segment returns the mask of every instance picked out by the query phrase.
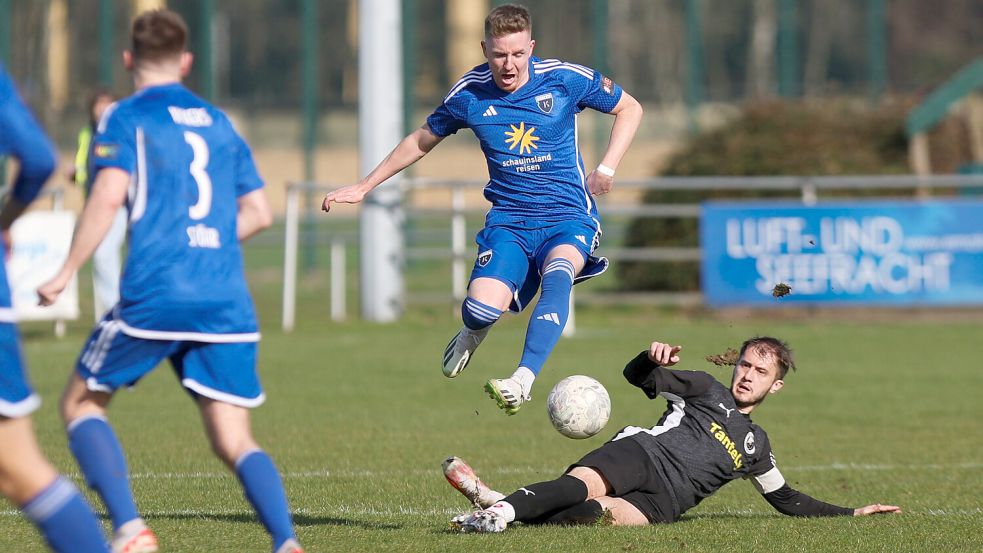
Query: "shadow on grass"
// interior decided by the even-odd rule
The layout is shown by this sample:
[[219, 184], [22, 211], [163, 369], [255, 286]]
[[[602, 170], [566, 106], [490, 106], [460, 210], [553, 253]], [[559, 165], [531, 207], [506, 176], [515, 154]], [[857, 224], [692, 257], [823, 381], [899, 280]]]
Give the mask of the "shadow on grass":
[[[403, 528], [401, 524], [380, 523], [344, 518], [298, 514], [293, 514], [293, 521], [296, 526], [351, 526], [369, 530], [398, 530]], [[249, 514], [211, 513], [201, 512], [199, 513], [151, 513], [143, 516], [145, 520], [150, 521], [156, 519], [179, 520], [211, 520], [235, 523], [259, 524], [255, 515]], [[100, 515], [100, 518], [106, 519], [106, 515]]]
[[715, 512], [686, 515], [681, 518], [678, 522], [694, 521], [704, 519], [708, 520], [731, 519], [739, 519], [743, 520], [752, 519], [759, 519], [782, 518], [785, 516], [778, 513], [770, 513], [742, 512], [737, 511], [733, 512]]

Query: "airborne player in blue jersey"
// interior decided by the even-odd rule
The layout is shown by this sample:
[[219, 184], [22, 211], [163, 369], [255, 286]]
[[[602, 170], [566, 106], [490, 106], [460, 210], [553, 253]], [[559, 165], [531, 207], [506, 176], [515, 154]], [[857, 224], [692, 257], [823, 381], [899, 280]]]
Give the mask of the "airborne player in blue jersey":
[[0, 155], [11, 155], [19, 161], [19, 168], [11, 190], [0, 208], [0, 343], [0, 492], [14, 503], [37, 527], [53, 550], [58, 552], [103, 553], [109, 550], [95, 515], [73, 484], [61, 476], [43, 455], [35, 437], [29, 415], [39, 406], [40, 400], [29, 384], [20, 345], [14, 310], [4, 262], [10, 246], [9, 232], [13, 223], [36, 197], [55, 168], [54, 148], [17, 94], [14, 84], [0, 63]]
[[[640, 104], [611, 80], [590, 68], [553, 59], [534, 58], [530, 13], [522, 6], [509, 4], [494, 8], [485, 20], [485, 39], [481, 45], [488, 63], [476, 67], [457, 82], [424, 125], [409, 135], [368, 175], [358, 183], [327, 194], [321, 208], [328, 212], [332, 202], [357, 203], [379, 184], [423, 157], [447, 136], [468, 127], [476, 134], [487, 160], [489, 179], [483, 194], [493, 205], [477, 238], [478, 252], [462, 314], [464, 326], [444, 350], [443, 373], [453, 378], [465, 368], [492, 325], [506, 310], [521, 311], [541, 287], [541, 296], [531, 316], [520, 363], [510, 378], [490, 380], [484, 388], [510, 416], [529, 398], [533, 382], [559, 338], [568, 316], [571, 285], [604, 272], [608, 260], [593, 256], [602, 232], [594, 197], [611, 191], [615, 171], [632, 140], [643, 113]], [[588, 172], [579, 154], [576, 115], [586, 107], [615, 116], [610, 139], [598, 168]]]
[[273, 552], [300, 553], [280, 476], [272, 461], [251, 436], [249, 410], [265, 401], [256, 370], [258, 328], [252, 301], [245, 282], [240, 242], [270, 225], [273, 219], [249, 149], [223, 112], [191, 93], [180, 82], [190, 69], [192, 57], [186, 50], [187, 27], [177, 13], [161, 10], [142, 13], [132, 25], [132, 51], [124, 52], [124, 64], [133, 72], [136, 94], [111, 106], [101, 120], [93, 150], [97, 174], [75, 234], [69, 256], [59, 273], [37, 291], [43, 304], [51, 304], [104, 237], [119, 207], [125, 203], [129, 214], [129, 250], [122, 279], [120, 301], [97, 326], [83, 350], [63, 396], [61, 407], [71, 448], [86, 479], [107, 506], [114, 529], [113, 551], [133, 553], [157, 551], [157, 540], [138, 513], [129, 485], [123, 451], [105, 415], [114, 391], [133, 385], [165, 358], [170, 361], [181, 382], [198, 405], [214, 452], [238, 477], [247, 497], [273, 540]]

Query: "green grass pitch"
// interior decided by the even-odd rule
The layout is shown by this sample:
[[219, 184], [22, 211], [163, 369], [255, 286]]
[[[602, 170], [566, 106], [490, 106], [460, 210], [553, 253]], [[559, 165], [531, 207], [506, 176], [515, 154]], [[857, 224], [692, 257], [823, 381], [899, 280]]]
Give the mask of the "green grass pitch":
[[[917, 320], [904, 315], [854, 323], [845, 315], [814, 320], [768, 316], [684, 316], [656, 309], [587, 308], [577, 312], [578, 335], [559, 343], [533, 392], [533, 401], [512, 418], [498, 411], [480, 389], [487, 378], [508, 375], [519, 355], [527, 315], [506, 318], [495, 328], [467, 370], [453, 381], [443, 377], [438, 366], [446, 342], [459, 327], [450, 308], [415, 308], [397, 325], [328, 322], [323, 282], [302, 284], [298, 329], [285, 336], [279, 329], [279, 285], [271, 268], [252, 273], [265, 331], [259, 354], [268, 401], [253, 413], [254, 432], [282, 471], [300, 539], [309, 552], [346, 551], [468, 552], [521, 551], [978, 551], [983, 549], [983, 468], [981, 320]], [[730, 372], [702, 360], [754, 334], [774, 334], [791, 342], [801, 370], [788, 376], [785, 390], [767, 400], [752, 417], [769, 432], [781, 469], [793, 487], [827, 501], [852, 507], [877, 502], [901, 505], [905, 514], [865, 518], [793, 519], [774, 512], [746, 481], [733, 482], [672, 525], [637, 528], [591, 527], [515, 527], [501, 535], [461, 535], [449, 530], [448, 519], [468, 508], [467, 502], [447, 485], [440, 472], [440, 461], [452, 454], [466, 458], [489, 484], [507, 493], [524, 484], [556, 477], [566, 466], [628, 424], [654, 425], [664, 408], [664, 400], [649, 401], [620, 377], [624, 363], [655, 338], [683, 344], [681, 368], [705, 370], [726, 381]], [[269, 551], [268, 539], [241, 494], [236, 479], [210, 454], [196, 410], [164, 365], [132, 391], [119, 393], [109, 414], [127, 453], [138, 505], [158, 535], [164, 552]], [[34, 382], [45, 403], [33, 418], [44, 449], [57, 466], [82, 486], [57, 416], [57, 398], [88, 330], [89, 313], [62, 340], [54, 339], [47, 325], [24, 325], [25, 347]], [[553, 383], [570, 374], [589, 374], [602, 382], [612, 395], [613, 417], [602, 434], [585, 441], [568, 440], [552, 430], [545, 412], [545, 397]], [[0, 505], [0, 551], [44, 551], [39, 535], [7, 502]], [[100, 515], [104, 508], [89, 494]]]

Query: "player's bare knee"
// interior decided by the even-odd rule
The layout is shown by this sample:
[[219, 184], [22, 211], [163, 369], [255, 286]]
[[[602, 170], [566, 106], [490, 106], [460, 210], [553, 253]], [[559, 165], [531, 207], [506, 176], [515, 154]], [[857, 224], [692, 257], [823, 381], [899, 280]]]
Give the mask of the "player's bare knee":
[[503, 282], [497, 279], [485, 277], [478, 277], [469, 284], [468, 296], [482, 303], [496, 308], [503, 311], [507, 310], [510, 306], [513, 296], [513, 291]]
[[605, 496], [610, 489], [610, 485], [604, 477], [595, 469], [588, 467], [578, 466], [569, 471], [568, 475], [572, 476], [584, 482], [588, 489], [587, 500], [593, 499]]
[[88, 416], [105, 416], [108, 403], [111, 395], [103, 393], [90, 391], [78, 376], [73, 375], [61, 397], [59, 408], [63, 422], [66, 426], [77, 419]]
[[639, 509], [629, 502], [622, 498], [608, 497], [601, 497], [596, 499], [605, 512], [609, 514], [609, 520], [612, 525], [619, 526], [644, 526], [650, 524], [649, 520]]
[[248, 428], [235, 425], [210, 426], [207, 428], [209, 440], [213, 453], [232, 469], [241, 456], [251, 450], [259, 449], [259, 446], [252, 436]]
[[544, 261], [544, 266], [555, 259], [560, 258], [566, 259], [572, 263], [577, 273], [582, 270], [585, 264], [585, 260], [583, 255], [577, 247], [571, 245], [563, 244], [552, 249], [548, 254]]
[[238, 460], [246, 453], [259, 449], [259, 445], [249, 436], [239, 437], [218, 437], [211, 440], [212, 449], [215, 455], [233, 470]]

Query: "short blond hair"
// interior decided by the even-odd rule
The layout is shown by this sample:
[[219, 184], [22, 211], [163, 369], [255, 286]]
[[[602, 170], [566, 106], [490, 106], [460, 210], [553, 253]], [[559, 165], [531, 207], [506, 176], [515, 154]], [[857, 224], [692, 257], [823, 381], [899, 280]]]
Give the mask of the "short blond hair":
[[531, 34], [532, 30], [532, 19], [529, 10], [523, 6], [516, 4], [506, 4], [494, 8], [488, 15], [485, 20], [485, 36], [488, 38], [496, 38], [520, 32], [527, 31]]

